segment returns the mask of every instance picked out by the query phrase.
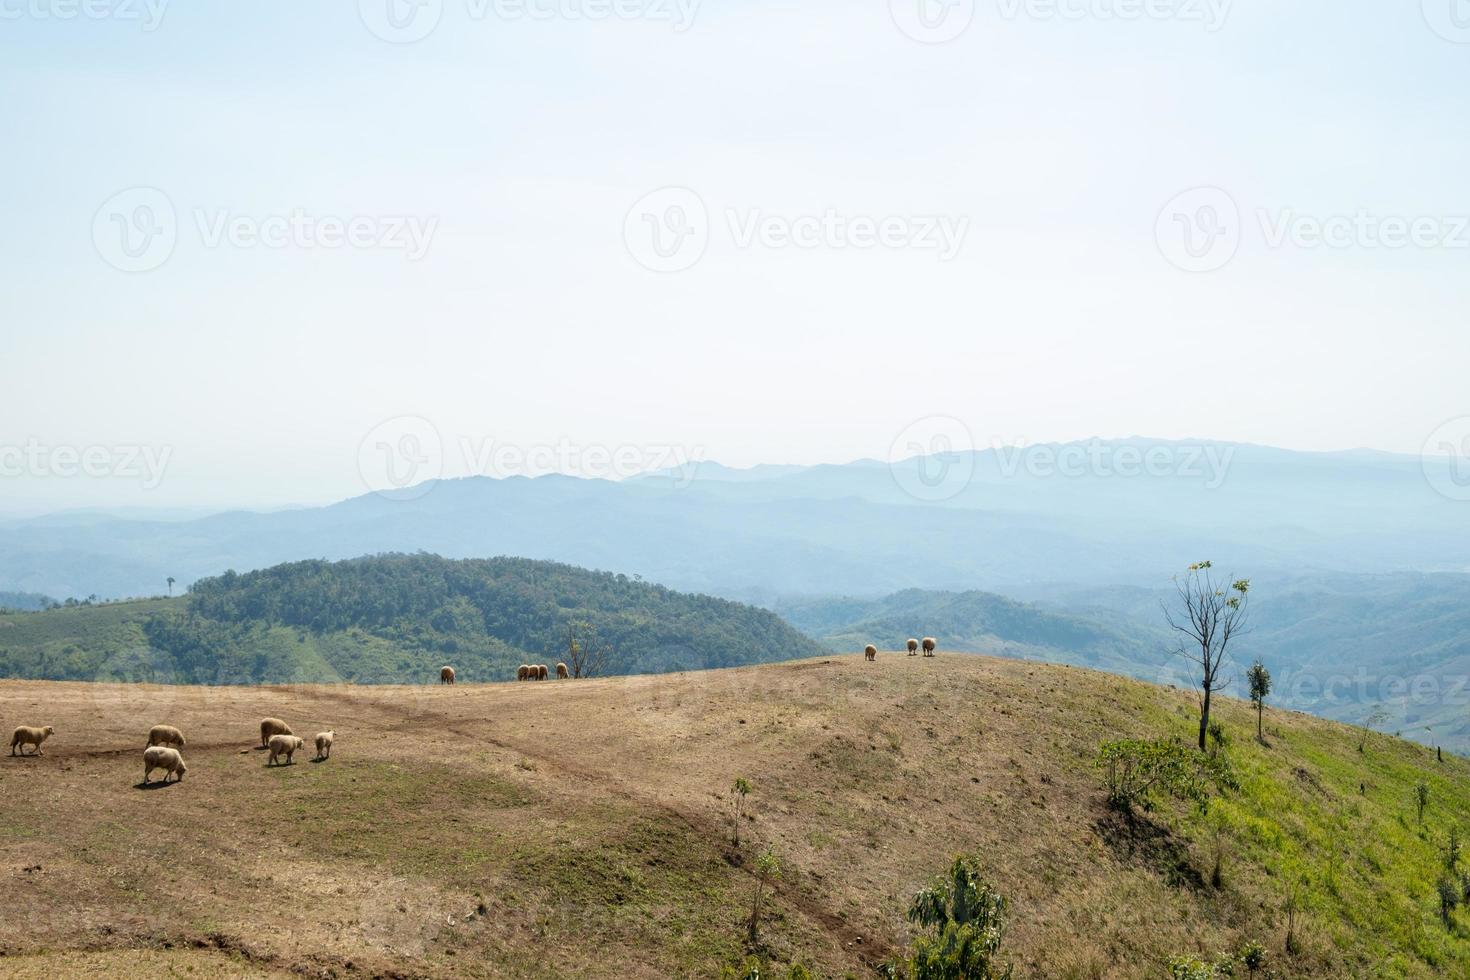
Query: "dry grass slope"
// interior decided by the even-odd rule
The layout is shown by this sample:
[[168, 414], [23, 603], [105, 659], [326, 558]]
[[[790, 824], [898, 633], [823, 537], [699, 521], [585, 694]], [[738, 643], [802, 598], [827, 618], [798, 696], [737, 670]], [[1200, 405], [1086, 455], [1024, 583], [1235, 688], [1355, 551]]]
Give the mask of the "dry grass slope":
[[[1269, 749], [1251, 743], [1254, 719], [1244, 704], [1223, 705], [1245, 792], [1213, 810], [1229, 842], [1223, 888], [1207, 884], [1214, 840], [1209, 823], [1181, 809], [1133, 826], [1107, 811], [1092, 760], [1101, 739], [1189, 731], [1192, 696], [1083, 670], [952, 654], [929, 660], [884, 653], [714, 672], [542, 684], [430, 687], [168, 688], [33, 682], [0, 682], [0, 725], [51, 724], [58, 730], [41, 759], [0, 759], [0, 878], [17, 914], [0, 921], [0, 974], [19, 975], [353, 976], [636, 977], [711, 976], [741, 955], [754, 846], [772, 845], [788, 867], [762, 932], [774, 960], [803, 962], [829, 976], [868, 976], [872, 965], [907, 944], [906, 899], [957, 852], [978, 851], [1014, 910], [1005, 948], [1025, 977], [1160, 977], [1170, 954], [1214, 952], [1260, 938], [1291, 977], [1468, 975], [1470, 933], [1440, 925], [1431, 893], [1444, 832], [1470, 815], [1470, 765], [1380, 737], [1359, 753], [1357, 732], [1301, 715], [1268, 714]], [[335, 728], [339, 741], [330, 762], [266, 769], [255, 728], [263, 715], [282, 717], [300, 734]], [[189, 774], [181, 784], [139, 790], [144, 735], [154, 722], [178, 724], [188, 735]], [[1313, 877], [1300, 956], [1284, 959], [1283, 885], [1293, 867]], [[739, 850], [732, 845], [734, 777], [750, 780]], [[1419, 773], [1431, 780], [1432, 803], [1421, 831], [1409, 798]]]

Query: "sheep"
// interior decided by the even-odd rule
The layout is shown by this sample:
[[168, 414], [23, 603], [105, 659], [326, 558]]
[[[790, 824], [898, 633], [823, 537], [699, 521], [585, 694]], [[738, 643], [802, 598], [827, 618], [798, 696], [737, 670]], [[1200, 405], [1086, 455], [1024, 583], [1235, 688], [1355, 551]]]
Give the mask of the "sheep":
[[181, 748], [186, 744], [185, 737], [178, 728], [166, 725], [155, 725], [149, 730], [147, 747], [162, 745], [171, 745]]
[[569, 674], [568, 668], [565, 663], [559, 662], [556, 666], [557, 679], [569, 679]]
[[[41, 728], [25, 726], [19, 726], [14, 731], [11, 744], [11, 756], [16, 755], [17, 746], [33, 745], [34, 749], [33, 755], [42, 755], [41, 745], [48, 738], [56, 732], [52, 726]], [[28, 754], [22, 751], [21, 755]]]
[[937, 641], [932, 637], [925, 637], [922, 642], [922, 646], [925, 657], [934, 657], [937, 645]]
[[525, 681], [529, 679], [530, 673], [530, 666], [523, 664], [518, 667], [517, 674], [517, 681]]
[[864, 650], [865, 657], [867, 661], [872, 662], [876, 660], [877, 650], [876, 646], [872, 644], [867, 644]]
[[548, 679], [549, 673], [548, 669], [546, 665], [537, 665], [536, 669], [537, 673], [537, 680], [543, 680]]
[[294, 752], [303, 748], [305, 743], [303, 739], [293, 735], [279, 734], [271, 737], [269, 741], [270, 755], [268, 765], [276, 765], [278, 756], [285, 755], [287, 765], [294, 764], [293, 759]]
[[455, 684], [455, 670], [450, 666], [446, 665], [441, 668], [440, 675], [441, 684], [447, 684], [451, 686]]
[[285, 722], [275, 718], [264, 718], [260, 724], [260, 736], [262, 748], [268, 747], [269, 740], [276, 735], [293, 735], [292, 729]]
[[332, 747], [335, 735], [334, 731], [320, 732], [315, 737], [315, 743], [318, 759], [326, 759], [330, 757]]
[[907, 650], [908, 656], [916, 656], [920, 645], [918, 640], [913, 638], [907, 639]]
[[157, 769], [163, 769], [165, 773], [164, 783], [168, 783], [170, 775], [176, 777], [176, 781], [181, 781], [186, 771], [186, 765], [181, 755], [176, 749], [163, 746], [151, 746], [144, 750], [144, 770], [143, 785], [148, 786], [151, 772]]

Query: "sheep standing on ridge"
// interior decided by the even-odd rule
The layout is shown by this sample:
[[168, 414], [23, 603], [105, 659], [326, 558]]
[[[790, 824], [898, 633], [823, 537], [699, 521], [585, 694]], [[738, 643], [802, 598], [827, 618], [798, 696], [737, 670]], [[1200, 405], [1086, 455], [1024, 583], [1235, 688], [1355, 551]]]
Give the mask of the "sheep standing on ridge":
[[907, 639], [907, 648], [908, 656], [913, 656], [917, 655], [920, 645], [918, 640], [913, 638]]
[[559, 662], [556, 666], [557, 679], [568, 679], [569, 675], [568, 667], [565, 663]]
[[268, 766], [276, 764], [279, 756], [284, 756], [288, 765], [294, 764], [293, 759], [294, 752], [303, 748], [305, 743], [302, 738], [291, 735], [280, 734], [272, 736], [269, 741], [270, 756], [268, 762]]
[[[24, 726], [19, 726], [14, 731], [11, 744], [11, 756], [16, 755], [17, 746], [33, 745], [34, 750], [31, 755], [42, 755], [41, 745], [48, 738], [55, 733], [53, 727], [47, 725], [43, 728]], [[21, 755], [27, 755], [22, 749]]]
[[452, 667], [446, 665], [441, 668], [440, 675], [441, 684], [447, 684], [451, 686], [455, 684], [455, 672]]
[[147, 747], [162, 745], [170, 745], [180, 748], [185, 746], [185, 737], [177, 727], [166, 725], [155, 725], [149, 730]]
[[517, 681], [525, 681], [529, 679], [530, 673], [530, 666], [523, 664], [518, 667], [517, 674]]
[[315, 743], [317, 755], [317, 759], [325, 759], [330, 758], [331, 751], [335, 735], [334, 731], [318, 733], [315, 737]]
[[143, 785], [148, 786], [151, 772], [162, 768], [165, 772], [164, 782], [168, 783], [170, 775], [176, 777], [176, 781], [181, 781], [186, 770], [186, 765], [181, 755], [176, 749], [163, 746], [151, 746], [144, 750], [144, 769]]
[[867, 644], [864, 651], [866, 661], [872, 662], [876, 660], [877, 652], [876, 646], [872, 644]]
[[263, 748], [268, 747], [271, 737], [277, 735], [293, 735], [292, 730], [285, 722], [275, 718], [264, 718], [260, 724], [260, 743]]
[[922, 642], [922, 646], [925, 657], [934, 657], [937, 645], [937, 641], [932, 637], [925, 637]]
[[546, 665], [537, 665], [536, 669], [537, 673], [537, 680], [544, 680], [548, 678], [549, 672]]

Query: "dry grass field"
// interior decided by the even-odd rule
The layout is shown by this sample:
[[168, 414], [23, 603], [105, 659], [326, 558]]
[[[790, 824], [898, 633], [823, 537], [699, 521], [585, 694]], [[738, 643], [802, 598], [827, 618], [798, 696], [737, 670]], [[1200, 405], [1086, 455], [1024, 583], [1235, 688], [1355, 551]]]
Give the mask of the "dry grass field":
[[[1439, 923], [1423, 869], [1437, 860], [1435, 829], [1470, 812], [1470, 766], [1419, 747], [1380, 738], [1360, 752], [1358, 732], [1300, 715], [1268, 714], [1269, 749], [1250, 742], [1255, 717], [1236, 701], [1223, 705], [1245, 791], [1217, 808], [1230, 840], [1223, 887], [1206, 883], [1214, 839], [1205, 820], [1181, 808], [1132, 825], [1107, 809], [1093, 760], [1100, 739], [1189, 732], [1192, 696], [1088, 671], [958, 654], [925, 659], [884, 652], [874, 665], [854, 656], [705, 673], [540, 683], [409, 687], [180, 688], [0, 681], [0, 726], [53, 725], [57, 731], [39, 758], [0, 757], [0, 876], [10, 912], [0, 920], [0, 975], [658, 977], [715, 975], [742, 956], [756, 851], [771, 846], [785, 867], [762, 927], [763, 954], [779, 964], [801, 962], [827, 976], [863, 976], [909, 941], [908, 898], [960, 852], [977, 852], [1012, 907], [1004, 950], [1024, 977], [1161, 977], [1169, 955], [1234, 949], [1249, 938], [1267, 943], [1281, 976], [1463, 976], [1470, 940]], [[153, 723], [183, 728], [189, 772], [181, 783], [140, 788], [142, 747]], [[1286, 959], [1281, 904], [1285, 862], [1333, 870], [1330, 884], [1315, 872], [1300, 954]], [[294, 766], [267, 768], [256, 726], [267, 714], [285, 719], [309, 744]], [[1434, 780], [1433, 826], [1416, 828], [1407, 786], [1421, 768]], [[311, 735], [330, 727], [338, 736], [331, 760], [311, 762]], [[731, 785], [740, 776], [753, 786], [737, 832]]]

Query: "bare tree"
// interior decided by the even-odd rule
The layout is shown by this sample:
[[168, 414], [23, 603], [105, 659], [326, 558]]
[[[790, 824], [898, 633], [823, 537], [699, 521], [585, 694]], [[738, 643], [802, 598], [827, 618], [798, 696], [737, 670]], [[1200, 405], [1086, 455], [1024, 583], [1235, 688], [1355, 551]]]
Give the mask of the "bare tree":
[[610, 673], [620, 661], [616, 646], [599, 636], [595, 627], [588, 622], [574, 621], [567, 624], [565, 628], [563, 648], [565, 652], [566, 661], [573, 678], [585, 678]]
[[1185, 576], [1175, 578], [1177, 595], [1174, 608], [1168, 603], [1162, 603], [1168, 626], [1186, 638], [1177, 653], [1195, 665], [1199, 672], [1197, 683], [1201, 690], [1198, 744], [1201, 751], [1205, 749], [1213, 693], [1228, 686], [1230, 682], [1227, 670], [1229, 644], [1235, 636], [1246, 631], [1249, 579], [1234, 580], [1228, 587], [1214, 579], [1211, 562], [1205, 561], [1190, 566]]

